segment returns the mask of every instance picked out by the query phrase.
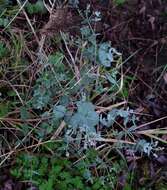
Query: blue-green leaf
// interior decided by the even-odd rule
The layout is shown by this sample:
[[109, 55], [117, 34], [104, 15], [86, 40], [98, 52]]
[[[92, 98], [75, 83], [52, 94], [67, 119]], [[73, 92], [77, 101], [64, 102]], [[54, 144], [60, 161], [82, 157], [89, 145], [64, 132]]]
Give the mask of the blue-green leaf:
[[79, 128], [83, 130], [84, 131], [88, 131], [95, 132], [95, 126], [98, 124], [99, 120], [99, 115], [95, 112], [95, 108], [93, 104], [90, 102], [85, 102], [79, 101], [77, 104], [78, 109], [77, 111], [72, 117], [70, 121], [70, 125], [74, 128]]
[[113, 60], [113, 55], [111, 51], [110, 52], [110, 48], [111, 48], [109, 43], [102, 43], [102, 45], [101, 43], [98, 51], [98, 55], [100, 63], [101, 64], [104, 66], [109, 67], [111, 66], [111, 62], [112, 63], [114, 59]]
[[62, 119], [65, 115], [66, 111], [67, 111], [65, 106], [61, 105], [56, 105], [55, 107], [54, 105], [53, 112], [53, 116], [55, 120], [57, 120]]
[[102, 43], [99, 46], [98, 52], [98, 56], [100, 64], [106, 67], [110, 67], [112, 63], [114, 60], [114, 55], [121, 56], [121, 53], [117, 52], [117, 50], [111, 47], [110, 43], [106, 42]]

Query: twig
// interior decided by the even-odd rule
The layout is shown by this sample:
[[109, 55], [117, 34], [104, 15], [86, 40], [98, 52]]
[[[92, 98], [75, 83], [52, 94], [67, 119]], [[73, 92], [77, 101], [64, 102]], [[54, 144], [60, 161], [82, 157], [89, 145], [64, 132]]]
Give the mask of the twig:
[[99, 113], [103, 113], [102, 112], [113, 110], [111, 109], [118, 107], [127, 103], [127, 101], [122, 101], [124, 102], [117, 103], [113, 105], [106, 107], [96, 106], [97, 111], [95, 112]]
[[[16, 18], [21, 11], [24, 7], [28, 1], [29, 0], [26, 0], [23, 4], [22, 6], [20, 2], [19, 3], [20, 7], [18, 11], [15, 15], [10, 21], [7, 25], [3, 30], [4, 31], [7, 29]], [[17, 0], [17, 1], [18, 1], [19, 0]]]
[[61, 132], [64, 128], [66, 124], [64, 120], [63, 120], [60, 125], [51, 138], [51, 140], [57, 139], [55, 138], [58, 137]]
[[142, 128], [149, 125], [157, 122], [162, 120], [167, 119], [167, 116], [165, 116], [163, 117], [150, 122], [145, 123], [134, 128], [134, 130]]

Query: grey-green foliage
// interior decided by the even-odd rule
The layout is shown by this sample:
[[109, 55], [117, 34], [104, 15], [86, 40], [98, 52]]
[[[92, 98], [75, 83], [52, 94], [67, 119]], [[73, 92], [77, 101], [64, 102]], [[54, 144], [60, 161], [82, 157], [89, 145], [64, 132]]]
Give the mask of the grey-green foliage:
[[88, 100], [91, 96], [91, 95], [95, 82], [95, 81], [97, 78], [93, 73], [93, 72], [86, 71], [90, 68], [85, 68], [87, 69], [81, 69], [80, 74], [81, 78], [79, 82], [77, 84], [77, 81], [73, 81], [73, 85], [71, 82], [71, 86], [72, 86], [70, 90], [70, 94], [74, 94], [75, 96], [75, 94], [80, 93], [82, 97], [82, 94], [84, 94], [84, 95]]
[[9, 19], [7, 18], [0, 18], [0, 26], [2, 27], [6, 27], [9, 23]]
[[77, 129], [78, 128], [82, 131], [92, 132], [96, 132], [95, 127], [98, 124], [99, 120], [99, 115], [95, 112], [95, 108], [93, 104], [90, 102], [84, 102], [81, 101], [77, 102], [77, 108], [78, 108], [76, 113], [72, 116], [69, 123], [72, 127]]
[[[51, 89], [49, 88], [53, 86], [51, 84], [50, 87], [49, 87], [46, 85], [47, 81], [47, 80], [44, 80], [40, 83], [38, 79], [37, 83], [38, 81], [38, 86], [37, 84], [34, 91], [32, 103], [34, 108], [38, 109], [42, 109], [47, 106], [47, 105], [50, 101], [52, 98], [52, 94], [50, 90]], [[49, 82], [50, 80], [48, 78]]]
[[100, 120], [101, 124], [107, 127], [111, 127], [115, 122], [117, 118], [118, 117], [119, 117], [123, 118], [123, 122], [125, 126], [126, 126], [128, 122], [132, 122], [132, 123], [134, 126], [137, 119], [135, 115], [131, 110], [115, 109], [113, 109], [108, 113], [106, 118], [103, 118], [102, 114], [100, 117]]
[[98, 53], [99, 60], [101, 64], [107, 67], [111, 67], [110, 66], [114, 59], [113, 60], [113, 55], [110, 49], [111, 48], [109, 43], [101, 43], [99, 48]]
[[106, 67], [110, 67], [113, 61], [114, 63], [115, 59], [115, 55], [117, 55], [119, 57], [122, 55], [114, 49], [109, 42], [101, 42], [97, 40], [97, 36], [100, 35], [94, 31], [91, 27], [91, 23], [93, 22], [93, 23], [97, 22], [101, 20], [101, 13], [100, 11], [96, 11], [92, 13], [91, 14], [90, 7], [91, 6], [87, 6], [87, 8], [82, 16], [85, 17], [85, 21], [82, 23], [84, 24], [82, 28], [80, 29], [83, 41], [87, 41], [87, 45], [85, 49], [83, 50], [83, 54], [85, 58], [96, 63], [98, 63], [103, 66]]
[[90, 102], [84, 101], [80, 101], [78, 102], [77, 103], [77, 111], [67, 120], [68, 126], [68, 128], [65, 135], [65, 140], [67, 144], [67, 148], [71, 142], [75, 142], [80, 152], [92, 146], [95, 146], [96, 144], [96, 140], [94, 139], [98, 139], [102, 137], [100, 135], [96, 130], [96, 126], [99, 122], [99, 115], [96, 113], [94, 105]]
[[116, 49], [111, 47], [110, 43], [106, 42], [103, 43], [102, 42], [99, 46], [98, 52], [98, 56], [100, 64], [106, 67], [110, 67], [112, 63], [113, 61], [114, 63], [114, 55], [122, 56], [121, 55], [120, 53], [116, 51]]
[[[96, 34], [91, 30], [89, 26], [85, 25], [87, 26], [83, 26], [80, 30], [81, 30], [82, 40], [87, 41], [88, 43], [87, 47], [83, 50], [83, 54], [84, 58], [89, 60], [92, 61], [96, 61], [97, 59], [96, 50], [97, 52], [96, 39]], [[79, 44], [82, 42], [78, 41]]]
[[54, 120], [58, 120], [62, 119], [65, 115], [67, 110], [65, 106], [61, 105], [55, 105], [53, 109], [53, 118]]
[[65, 134], [70, 134], [68, 133], [75, 134], [80, 133], [80, 134], [84, 133], [84, 134], [89, 136], [93, 134], [96, 134], [96, 126], [99, 122], [99, 116], [96, 112], [95, 110], [95, 106], [90, 102], [86, 101], [80, 101], [76, 102], [77, 107], [77, 111], [73, 113], [68, 110], [66, 106], [62, 105], [55, 105], [52, 112], [53, 122], [56, 122], [65, 119], [66, 122], [69, 127], [68, 126], [67, 133]]
[[79, 2], [79, 0], [69, 0], [69, 5], [75, 8], [78, 8]]
[[137, 153], [137, 151], [143, 154], [143, 153], [149, 156], [152, 154], [157, 155], [153, 153], [156, 151], [157, 146], [157, 142], [149, 142], [144, 139], [140, 139], [142, 140], [139, 140], [135, 146], [135, 150]]
[[102, 43], [97, 41], [97, 39], [96, 39], [98, 34], [95, 34], [94, 31], [91, 30], [89, 26], [83, 26], [81, 29], [82, 39], [87, 41], [88, 43], [86, 48], [84, 49], [83, 54], [85, 58], [91, 60], [89, 61], [94, 61], [105, 67], [111, 67], [112, 64], [115, 60], [115, 56], [119, 57], [122, 55], [114, 48], [113, 48], [109, 42], [102, 42]]
[[67, 79], [68, 81], [68, 77], [63, 62], [62, 62], [64, 57], [63, 54], [59, 53], [57, 53], [53, 55], [50, 55], [47, 62], [42, 64], [43, 69], [40, 74], [39, 78], [38, 78], [34, 87], [34, 90], [32, 102], [33, 107], [37, 109], [41, 109], [45, 108], [48, 104], [52, 103], [52, 98], [62, 90], [61, 83], [62, 82], [66, 82]]

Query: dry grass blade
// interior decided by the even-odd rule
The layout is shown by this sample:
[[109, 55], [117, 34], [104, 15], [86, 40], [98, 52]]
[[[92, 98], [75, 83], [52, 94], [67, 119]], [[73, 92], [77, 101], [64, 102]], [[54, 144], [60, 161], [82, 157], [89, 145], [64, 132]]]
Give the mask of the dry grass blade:
[[[17, 2], [19, 5], [24, 14], [29, 25], [35, 37], [37, 42], [39, 43], [39, 39], [35, 31], [34, 27], [33, 27], [31, 22], [25, 10], [24, 11], [24, 7], [22, 8], [22, 4], [21, 3], [19, 0], [17, 0]], [[28, 1], [29, 0], [25, 1], [28, 2]]]
[[52, 140], [56, 139], [64, 128], [66, 124], [65, 121], [62, 121], [60, 125], [51, 138], [51, 140]]
[[[33, 132], [34, 128], [36, 128], [41, 122], [40, 120], [29, 133], [15, 146], [12, 151], [9, 152], [6, 156], [0, 163], [0, 168], [4, 162], [8, 159], [9, 159], [12, 154], [15, 153], [20, 146], [20, 145], [24, 144], [23, 143], [32, 132]], [[25, 151], [27, 148], [28, 147], [25, 147]]]
[[142, 128], [149, 125], [160, 121], [163, 120], [167, 119], [167, 116], [165, 116], [163, 117], [150, 122], [145, 123], [134, 128], [134, 130]]
[[123, 105], [127, 104], [127, 101], [122, 101], [124, 102], [117, 103], [113, 105], [106, 107], [96, 106], [97, 112], [97, 113], [101, 113], [106, 111], [110, 111], [114, 108], [116, 108]]
[[19, 0], [16, 1], [19, 3], [20, 7], [17, 13], [16, 14], [7, 25], [4, 29], [4, 31], [7, 29], [16, 18], [23, 9], [24, 7], [28, 1], [29, 0], [26, 0], [23, 4], [22, 6]]
[[99, 142], [113, 143], [117, 143], [128, 144], [134, 145], [137, 143], [125, 140], [114, 139], [108, 138], [102, 138], [98, 139], [94, 139]]

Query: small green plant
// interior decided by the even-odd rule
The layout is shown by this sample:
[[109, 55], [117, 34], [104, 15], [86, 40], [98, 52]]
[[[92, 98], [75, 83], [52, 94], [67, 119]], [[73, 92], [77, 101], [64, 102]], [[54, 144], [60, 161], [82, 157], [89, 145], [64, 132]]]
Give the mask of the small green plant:
[[134, 113], [133, 114], [133, 110], [128, 110], [118, 109], [114, 109], [108, 113], [106, 118], [102, 118], [102, 116], [100, 120], [103, 125], [107, 127], [112, 127], [115, 122], [117, 117], [119, 117], [123, 118], [123, 122], [124, 126], [128, 126], [126, 125], [130, 122], [132, 122], [132, 127], [136, 126], [136, 123], [137, 119]]
[[125, 0], [114, 0], [114, 3], [117, 5], [122, 5], [127, 1]]
[[36, 84], [34, 87], [34, 91], [33, 98], [32, 103], [31, 101], [33, 107], [37, 109], [42, 109], [47, 107], [48, 105], [53, 103], [53, 98], [54, 96], [59, 94], [63, 88], [61, 84], [62, 82], [65, 83], [69, 80], [68, 72], [62, 62], [64, 58], [63, 54], [59, 53], [57, 53], [53, 55], [50, 55], [47, 62], [42, 64], [43, 69], [41, 70], [40, 75], [36, 82]]
[[116, 176], [119, 172], [121, 168], [121, 165], [113, 165], [113, 167], [109, 169], [106, 165], [103, 166], [108, 173], [106, 176], [97, 177], [93, 176], [91, 169], [91, 165], [97, 166], [98, 168], [98, 164], [101, 171], [103, 163], [101, 166], [102, 160], [98, 159], [97, 154], [93, 151], [89, 151], [86, 160], [80, 162], [75, 165], [71, 164], [73, 163], [66, 158], [65, 158], [41, 156], [37, 156], [28, 154], [21, 154], [17, 157], [15, 165], [16, 166], [11, 169], [11, 173], [15, 178], [23, 180], [32, 182], [32, 184], [36, 186], [41, 190], [53, 190], [55, 186], [57, 190], [74, 190], [72, 189], [81, 190], [85, 189], [90, 190], [107, 190], [114, 189], [114, 185], [116, 185]]
[[8, 50], [4, 43], [2, 42], [0, 42], [0, 59], [5, 58], [3, 57], [7, 56], [8, 52]]
[[29, 2], [26, 4], [26, 9], [29, 14], [34, 14], [41, 13], [42, 14], [47, 12], [47, 11], [42, 0], [37, 0], [37, 2], [32, 4]]
[[0, 118], [5, 117], [3, 116], [7, 115], [8, 111], [9, 113], [10, 107], [10, 103], [8, 102], [0, 102]]
[[9, 2], [9, 0], [0, 0], [0, 11], [2, 11], [8, 6]]
[[97, 38], [97, 34], [94, 33], [94, 31], [92, 31], [90, 27], [86, 25], [81, 28], [81, 32], [83, 40], [87, 41], [87, 49], [86, 47], [83, 51], [84, 58], [89, 60], [90, 61], [94, 61], [105, 67], [111, 67], [113, 63], [114, 62], [115, 62], [121, 58], [121, 53], [120, 53], [114, 48], [113, 48], [109, 42], [103, 42], [99, 43], [96, 38]]
[[2, 18], [1, 16], [0, 21], [0, 27], [6, 27], [8, 25], [9, 21], [9, 19], [7, 18]]

